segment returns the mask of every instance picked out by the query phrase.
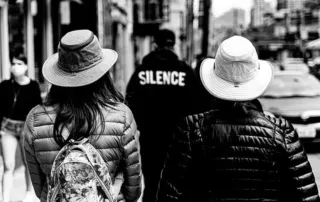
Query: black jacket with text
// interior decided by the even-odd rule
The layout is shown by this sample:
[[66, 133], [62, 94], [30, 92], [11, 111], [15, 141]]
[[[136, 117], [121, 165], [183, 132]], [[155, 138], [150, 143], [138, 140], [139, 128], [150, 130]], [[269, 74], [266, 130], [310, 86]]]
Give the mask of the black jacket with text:
[[242, 201], [251, 202], [255, 201], [264, 202], [300, 202], [304, 201], [311, 202], [319, 201], [318, 190], [312, 170], [306, 154], [292, 125], [287, 121], [281, 118], [277, 118], [264, 115], [261, 108], [251, 103], [239, 107], [227, 106], [200, 114], [189, 116], [180, 124], [175, 133], [173, 141], [170, 147], [162, 173], [157, 196], [157, 202], [184, 202], [199, 201], [203, 202], [222, 201]]
[[[136, 70], [132, 76], [127, 87], [126, 100], [135, 117], [139, 131], [141, 131], [140, 141], [143, 155], [144, 151], [149, 151], [149, 149], [143, 150], [150, 145], [155, 154], [160, 158], [165, 155], [167, 146], [172, 133], [173, 128], [178, 120], [190, 114], [195, 113], [198, 107], [197, 103], [198, 99], [199, 86], [193, 71], [185, 62], [179, 60], [177, 55], [173, 51], [165, 49], [158, 49], [153, 51], [143, 58], [142, 64]], [[150, 141], [157, 141], [156, 145], [150, 144]]]

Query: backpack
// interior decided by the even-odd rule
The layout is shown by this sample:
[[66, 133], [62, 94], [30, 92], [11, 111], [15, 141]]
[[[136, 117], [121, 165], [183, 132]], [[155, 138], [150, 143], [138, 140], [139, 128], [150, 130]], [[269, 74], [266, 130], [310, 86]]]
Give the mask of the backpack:
[[53, 163], [50, 176], [48, 180], [48, 189], [47, 202], [112, 202], [116, 202], [117, 195], [119, 194], [123, 180], [122, 172], [117, 176], [114, 185], [112, 182], [107, 166], [105, 162], [99, 153], [89, 142], [87, 138], [82, 139], [84, 140], [78, 141], [72, 140], [60, 150]]

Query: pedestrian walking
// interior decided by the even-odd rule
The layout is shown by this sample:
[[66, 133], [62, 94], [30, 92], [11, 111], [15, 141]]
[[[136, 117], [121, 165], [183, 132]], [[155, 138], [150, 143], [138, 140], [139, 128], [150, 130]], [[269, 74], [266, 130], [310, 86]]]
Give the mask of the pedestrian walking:
[[0, 128], [2, 154], [4, 170], [2, 180], [2, 194], [3, 202], [9, 202], [13, 183], [13, 176], [16, 160], [16, 150], [19, 145], [20, 148], [22, 160], [25, 167], [25, 174], [26, 188], [27, 190], [23, 201], [26, 202], [32, 201], [34, 194], [27, 165], [26, 166], [24, 151], [22, 144], [23, 144], [23, 128], [26, 117], [29, 111], [36, 105], [41, 103], [41, 95], [39, 85], [38, 83], [27, 76], [26, 73], [28, 69], [27, 62], [27, 58], [21, 53], [16, 53], [12, 56], [11, 63], [11, 77], [9, 80], [5, 80], [0, 83], [0, 93], [1, 97], [0, 102], [0, 108], [1, 130]]
[[299, 202], [306, 201], [310, 202], [319, 201], [318, 191], [313, 172], [304, 149], [299, 140], [298, 134], [287, 120], [265, 115], [261, 105], [257, 98], [267, 90], [273, 78], [273, 67], [269, 62], [258, 59], [257, 52], [249, 40], [240, 36], [234, 36], [222, 42], [217, 51], [215, 59], [205, 59], [202, 64], [200, 73], [202, 82], [210, 94], [217, 98], [217, 109], [195, 115], [189, 116], [182, 121], [177, 128], [162, 171], [157, 197], [157, 202], [185, 201], [264, 201], [285, 202], [292, 201]]
[[[69, 32], [61, 38], [58, 48], [58, 52], [47, 59], [43, 66], [42, 72], [45, 79], [52, 84], [46, 99], [43, 105], [39, 105], [32, 109], [28, 115], [24, 129], [26, 134], [25, 143], [26, 156], [30, 171], [31, 177], [37, 197], [46, 202], [49, 195], [58, 193], [59, 201], [87, 201], [91, 197], [104, 197], [99, 199], [104, 201], [105, 195], [101, 195], [100, 190], [106, 193], [104, 188], [110, 188], [112, 184], [105, 184], [110, 176], [112, 183], [123, 172], [123, 182], [116, 201], [137, 201], [140, 196], [141, 188], [141, 175], [140, 156], [138, 150], [137, 129], [136, 124], [130, 109], [123, 103], [124, 98], [115, 88], [109, 72], [111, 68], [117, 60], [117, 53], [110, 49], [102, 49], [96, 36], [90, 30], [78, 30]], [[71, 165], [52, 169], [53, 163], [57, 164], [62, 162], [74, 161], [75, 165]], [[77, 158], [79, 163], [86, 161], [90, 166], [83, 169], [78, 169]], [[88, 139], [90, 144], [90, 154], [82, 151], [84, 143], [88, 144]], [[61, 157], [62, 148], [74, 157], [67, 156]], [[73, 144], [78, 146], [79, 155], [71, 148]], [[51, 181], [57, 181], [61, 184], [52, 184], [58, 189], [52, 190]], [[58, 172], [58, 178], [52, 179], [52, 174]], [[70, 148], [63, 147], [68, 144]], [[57, 156], [60, 150], [59, 159]]]
[[197, 112], [197, 97], [199, 86], [193, 70], [174, 53], [175, 35], [171, 30], [165, 29], [161, 29], [154, 35], [154, 41], [156, 46], [155, 50], [151, 52], [143, 58], [142, 63], [133, 74], [127, 87], [126, 98], [128, 105], [132, 110], [140, 132], [140, 139], [142, 167], [145, 185], [143, 197], [143, 202], [150, 202], [155, 201], [157, 186], [167, 150], [168, 144], [172, 134], [173, 129], [177, 120], [189, 114]]

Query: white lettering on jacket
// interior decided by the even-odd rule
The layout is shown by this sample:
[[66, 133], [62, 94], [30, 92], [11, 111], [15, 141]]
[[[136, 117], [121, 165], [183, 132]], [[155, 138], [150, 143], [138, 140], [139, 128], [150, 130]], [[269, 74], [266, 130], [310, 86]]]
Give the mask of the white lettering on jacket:
[[143, 85], [149, 84], [152, 85], [174, 85], [185, 86], [185, 78], [186, 74], [185, 72], [171, 71], [158, 71], [146, 70], [148, 71], [143, 71], [139, 72], [138, 76], [140, 81], [140, 84]]

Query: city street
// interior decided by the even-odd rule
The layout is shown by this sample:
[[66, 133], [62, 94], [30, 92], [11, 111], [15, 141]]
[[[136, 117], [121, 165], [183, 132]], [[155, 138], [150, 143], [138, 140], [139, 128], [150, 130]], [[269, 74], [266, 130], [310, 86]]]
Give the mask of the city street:
[[[17, 159], [16, 169], [14, 175], [14, 182], [13, 186], [14, 186], [11, 193], [10, 200], [12, 202], [18, 202], [22, 201], [26, 190], [26, 185], [24, 175], [24, 167], [22, 164], [21, 159], [20, 150], [18, 147], [16, 154], [16, 161]], [[3, 168], [2, 157], [1, 155], [0, 162], [0, 181], [2, 181]], [[33, 202], [37, 202], [40, 201], [36, 198], [35, 197]], [[0, 190], [2, 190], [2, 183], [0, 183]], [[2, 201], [2, 196], [0, 193], [0, 201]]]
[[[197, 137], [215, 124], [225, 125], [215, 132], [229, 133], [229, 129], [240, 135], [244, 135], [243, 141], [249, 144], [235, 145], [231, 135], [224, 141], [240, 149], [235, 158], [226, 158], [225, 172], [238, 178], [239, 184], [230, 182], [227, 192], [224, 200], [255, 197], [270, 201], [275, 200], [272, 194], [251, 195], [251, 187], [262, 181], [259, 175], [261, 170], [256, 171], [250, 162], [261, 161], [259, 148], [269, 149], [256, 133], [272, 133], [263, 120], [258, 120], [248, 112], [259, 109], [269, 116], [282, 117], [291, 123], [300, 138], [312, 143], [320, 141], [320, 0], [112, 0], [0, 0], [0, 123], [2, 128], [17, 130], [25, 123], [30, 131], [30, 144], [41, 158], [29, 163], [49, 166], [57, 145], [52, 145], [52, 121], [61, 133], [67, 128], [72, 139], [88, 138], [101, 131], [103, 136], [116, 136], [109, 142], [98, 141], [100, 148], [117, 173], [123, 162], [127, 162], [129, 172], [123, 176], [130, 179], [129, 190], [137, 190], [141, 166], [136, 157], [134, 139], [128, 137], [126, 130], [118, 130], [120, 123], [127, 129], [136, 129], [140, 131], [149, 131], [159, 138], [167, 136], [164, 132], [172, 129], [176, 120], [192, 112], [216, 109], [222, 106], [223, 110], [221, 122], [216, 121], [219, 117], [208, 118], [205, 112], [201, 122], [196, 119], [187, 122], [188, 129], [197, 128]], [[20, 147], [17, 151], [11, 202], [22, 202], [26, 192], [25, 167], [22, 162]], [[318, 149], [306, 147], [308, 157], [320, 192], [320, 144]], [[119, 110], [115, 110], [115, 116], [96, 123], [95, 115], [111, 113], [108, 106], [119, 101], [125, 103], [130, 109], [118, 116]], [[300, 180], [301, 188], [307, 199], [314, 189], [304, 183], [309, 180]], [[66, 194], [78, 198], [83, 187], [70, 182], [72, 194]], [[3, 202], [2, 192], [3, 162], [0, 144], [0, 202]], [[150, 154], [165, 147], [154, 139], [150, 145]], [[5, 153], [13, 154], [14, 147], [0, 136], [0, 140], [9, 150]], [[78, 175], [71, 180], [85, 182], [82, 178], [86, 172], [73, 171]], [[246, 160], [246, 150], [241, 146], [248, 146], [254, 160]], [[162, 180], [175, 191], [185, 195], [165, 178]], [[43, 102], [43, 111], [36, 109], [26, 118], [31, 109]], [[247, 179], [241, 179], [237, 173], [250, 173]], [[279, 130], [286, 131], [287, 126], [280, 121]], [[200, 177], [211, 177], [210, 173], [200, 173]], [[119, 155], [118, 151], [128, 151], [125, 156]], [[138, 197], [136, 193], [127, 192], [129, 196]], [[123, 95], [124, 99], [117, 99], [119, 93]], [[239, 170], [232, 165], [239, 162]], [[34, 195], [34, 202], [40, 201]], [[270, 185], [269, 190], [277, 188]], [[38, 172], [36, 168], [29, 172]], [[211, 196], [206, 193], [209, 202]], [[151, 202], [156, 199], [144, 199]], [[58, 135], [55, 129], [54, 136]]]
[[308, 158], [311, 164], [316, 180], [318, 188], [319, 191], [320, 189], [320, 153], [308, 153]]

